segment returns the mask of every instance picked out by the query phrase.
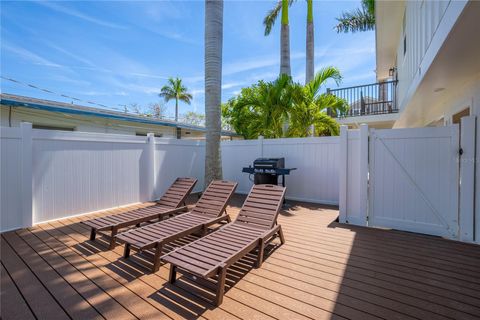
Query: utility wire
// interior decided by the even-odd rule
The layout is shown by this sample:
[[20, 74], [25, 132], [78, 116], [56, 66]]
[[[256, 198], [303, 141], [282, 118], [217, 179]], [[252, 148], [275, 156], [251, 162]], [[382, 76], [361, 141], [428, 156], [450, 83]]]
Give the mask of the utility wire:
[[[11, 82], [16, 84], [26, 86], [38, 90], [51, 94], [76, 101], [83, 103], [86, 103], [91, 105], [98, 106], [103, 108], [110, 109], [124, 113], [137, 116], [143, 115], [139, 113], [133, 113], [128, 111], [128, 106], [124, 104], [118, 104], [121, 108], [111, 107], [103, 104], [88, 100], [84, 100], [68, 95], [43, 88], [33, 84], [28, 83], [15, 79], [1, 75], [0, 74], [0, 78]], [[172, 116], [162, 116], [161, 119], [166, 119], [173, 120], [176, 119]], [[188, 122], [182, 121], [179, 118], [180, 122], [186, 123]]]

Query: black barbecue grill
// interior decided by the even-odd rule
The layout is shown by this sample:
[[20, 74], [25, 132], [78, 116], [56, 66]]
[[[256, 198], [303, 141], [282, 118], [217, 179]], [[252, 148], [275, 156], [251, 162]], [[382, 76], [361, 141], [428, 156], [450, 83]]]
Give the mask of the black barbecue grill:
[[254, 161], [253, 166], [245, 167], [241, 170], [243, 172], [255, 175], [254, 176], [254, 184], [271, 184], [278, 185], [278, 177], [282, 175], [282, 186], [286, 187], [285, 186], [285, 175], [289, 175], [291, 170], [296, 170], [296, 168], [285, 168], [285, 158], [259, 158]]

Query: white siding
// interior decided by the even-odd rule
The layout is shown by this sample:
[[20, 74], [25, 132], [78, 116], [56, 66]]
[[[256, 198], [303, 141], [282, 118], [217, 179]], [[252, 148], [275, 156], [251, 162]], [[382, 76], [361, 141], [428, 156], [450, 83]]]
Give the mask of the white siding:
[[404, 106], [403, 101], [414, 79], [428, 70], [421, 70], [420, 66], [439, 26], [451, 1], [430, 1], [424, 0], [422, 1], [408, 1], [406, 5], [406, 22], [407, 50], [406, 54], [403, 53], [403, 44], [404, 38], [402, 33], [399, 41], [397, 49], [398, 86], [398, 102], [400, 107]]

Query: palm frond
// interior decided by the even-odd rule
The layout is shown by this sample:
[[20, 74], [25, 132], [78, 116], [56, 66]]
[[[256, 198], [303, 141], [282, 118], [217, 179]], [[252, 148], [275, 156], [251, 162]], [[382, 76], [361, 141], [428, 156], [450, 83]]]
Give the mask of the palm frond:
[[329, 66], [330, 67], [325, 67], [321, 69], [317, 72], [312, 80], [306, 85], [306, 89], [313, 95], [311, 96], [316, 96], [320, 88], [324, 85], [326, 81], [330, 80], [334, 80], [337, 85], [339, 85], [342, 79], [341, 73], [340, 73], [339, 69], [335, 67]]
[[358, 8], [352, 11], [348, 12], [343, 12], [341, 16], [335, 19], [339, 22], [335, 27], [337, 33], [343, 32], [345, 33], [350, 32], [354, 33], [360, 31], [374, 30], [375, 26], [375, 20], [374, 9], [372, 9], [370, 2], [374, 2], [369, 0], [368, 0], [364, 3], [362, 3], [362, 9]]
[[[264, 35], [267, 36], [271, 33], [273, 27], [282, 9], [282, 0], [280, 0], [276, 3], [275, 7], [268, 11], [268, 12], [263, 21], [264, 26], [265, 28]], [[296, 0], [289, 0], [289, 6], [291, 6], [295, 1]]]

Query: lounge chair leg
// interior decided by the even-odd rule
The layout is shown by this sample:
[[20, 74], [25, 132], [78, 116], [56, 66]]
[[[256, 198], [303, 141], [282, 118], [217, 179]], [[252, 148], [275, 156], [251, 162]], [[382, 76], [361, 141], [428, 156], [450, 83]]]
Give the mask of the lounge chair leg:
[[171, 284], [175, 283], [176, 279], [176, 269], [177, 267], [173, 265], [170, 266], [169, 277], [169, 283], [171, 283]]
[[90, 240], [93, 241], [95, 240], [96, 236], [96, 230], [97, 229], [93, 228], [91, 230], [90, 236]]
[[134, 226], [137, 227], [137, 228], [141, 226], [141, 224], [139, 223]]
[[116, 236], [118, 231], [117, 228], [113, 228], [112, 230], [110, 242], [109, 249], [111, 250], [115, 249], [116, 243], [116, 241], [115, 236]]
[[130, 254], [130, 244], [128, 243], [125, 244], [124, 253], [124, 257], [125, 259], [129, 258]]
[[284, 244], [285, 243], [285, 239], [281, 226], [279, 226], [278, 233], [278, 234], [280, 238], [281, 244]]
[[230, 223], [232, 222], [231, 218], [227, 213], [226, 218], [227, 222]]
[[217, 288], [216, 292], [215, 305], [217, 306], [222, 305], [225, 288], [225, 284], [227, 267], [223, 267], [219, 269]]
[[258, 252], [257, 259], [257, 263], [256, 267], [259, 268], [260, 268], [263, 262], [264, 257], [265, 243], [264, 239], [260, 239]]
[[154, 257], [153, 264], [152, 272], [156, 272], [159, 270], [160, 266], [160, 258], [162, 250], [162, 244], [158, 243], [156, 247], [155, 248], [155, 253]]

